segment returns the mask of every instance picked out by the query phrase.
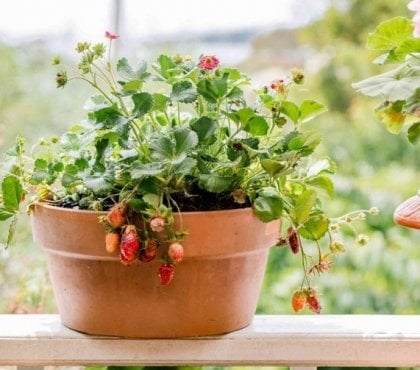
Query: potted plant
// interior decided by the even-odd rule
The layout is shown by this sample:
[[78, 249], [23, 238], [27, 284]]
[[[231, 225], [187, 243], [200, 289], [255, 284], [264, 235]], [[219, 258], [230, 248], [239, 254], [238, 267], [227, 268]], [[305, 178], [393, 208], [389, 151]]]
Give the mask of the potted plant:
[[[60, 315], [65, 325], [87, 333], [142, 337], [175, 337], [223, 333], [246, 326], [252, 321], [270, 245], [287, 246], [302, 258], [303, 274], [302, 283], [292, 298], [293, 310], [299, 311], [306, 307], [319, 314], [321, 308], [318, 293], [311, 283], [312, 275], [327, 272], [334, 256], [345, 251], [338, 232], [341, 226], [375, 213], [376, 209], [353, 213], [331, 220], [322, 209], [322, 198], [332, 196], [333, 184], [329, 176], [334, 170], [334, 164], [327, 158], [316, 159], [313, 154], [321, 139], [319, 132], [305, 128], [306, 123], [326, 110], [323, 105], [313, 100], [291, 101], [289, 91], [303, 83], [304, 77], [300, 71], [292, 70], [291, 75], [274, 81], [252, 92], [254, 103], [247, 104], [245, 89], [251, 82], [239, 69], [222, 67], [214, 55], [201, 56], [197, 62], [188, 57], [160, 55], [150, 69], [144, 61], [133, 67], [125, 57], [113, 64], [109, 57], [112, 44], [118, 36], [107, 31], [108, 48], [103, 44], [79, 43], [76, 48], [81, 58], [74, 73], [63, 68], [59, 58], [55, 58], [57, 87], [63, 87], [72, 80], [83, 80], [99, 93], [89, 100], [87, 119], [73, 126], [64, 135], [40, 142], [30, 159], [25, 156], [24, 141], [20, 137], [8, 154], [9, 158], [1, 184], [0, 219], [11, 221], [9, 241], [23, 203], [29, 202], [35, 241], [44, 247]], [[314, 242], [315, 252], [313, 257], [302, 244], [302, 238]], [[357, 234], [357, 243], [366, 244], [367, 236]]]
[[[375, 110], [376, 115], [384, 124], [387, 130], [393, 134], [398, 134], [405, 128], [408, 140], [412, 145], [419, 144], [420, 137], [420, 19], [420, 0], [409, 1], [408, 8], [416, 13], [412, 21], [404, 17], [398, 16], [380, 23], [373, 32], [368, 35], [367, 48], [382, 52], [373, 62], [380, 65], [391, 64], [397, 66], [384, 73], [370, 77], [352, 85], [355, 89], [366, 95], [380, 99], [380, 104]], [[405, 201], [396, 208], [394, 215], [394, 220], [403, 226], [420, 229], [420, 194], [418, 193]]]

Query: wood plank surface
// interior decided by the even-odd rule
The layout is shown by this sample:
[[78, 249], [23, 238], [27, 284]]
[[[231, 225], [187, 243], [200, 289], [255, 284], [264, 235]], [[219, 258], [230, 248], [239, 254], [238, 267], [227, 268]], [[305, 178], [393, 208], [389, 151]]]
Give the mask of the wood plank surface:
[[420, 366], [420, 315], [295, 315], [255, 316], [253, 323], [247, 328], [225, 335], [175, 339], [131, 339], [85, 335], [64, 327], [57, 315], [0, 315], [0, 365], [17, 365], [24, 366], [47, 365], [241, 365], [278, 365], [302, 367], [325, 366], [404, 366], [411, 367]]

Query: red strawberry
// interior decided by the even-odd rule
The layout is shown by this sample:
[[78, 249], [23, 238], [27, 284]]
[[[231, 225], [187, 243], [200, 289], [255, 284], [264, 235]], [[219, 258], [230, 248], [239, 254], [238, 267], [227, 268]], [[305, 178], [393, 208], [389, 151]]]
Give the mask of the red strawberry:
[[158, 271], [158, 275], [160, 279], [162, 285], [167, 285], [170, 283], [174, 276], [175, 268], [174, 270], [174, 265], [170, 263], [165, 263], [160, 266]]
[[143, 262], [149, 262], [155, 259], [157, 254], [157, 249], [160, 243], [156, 240], [150, 239], [146, 241], [144, 248], [142, 248], [139, 255], [139, 259]]
[[159, 233], [164, 231], [164, 229], [166, 222], [164, 218], [159, 216], [157, 216], [150, 221], [150, 227], [152, 231]]
[[171, 243], [168, 249], [168, 255], [173, 262], [178, 263], [182, 261], [184, 257], [184, 250], [183, 246], [179, 243]]
[[318, 314], [321, 312], [321, 308], [320, 302], [317, 297], [315, 290], [311, 289], [309, 289], [307, 293], [307, 302], [309, 309]]
[[138, 255], [141, 246], [138, 237], [135, 225], [127, 225], [124, 230], [121, 242], [120, 251], [120, 258], [121, 262], [125, 265], [129, 265], [135, 261]]
[[123, 226], [126, 223], [125, 210], [124, 206], [120, 204], [117, 204], [111, 208], [107, 215], [107, 220], [110, 226], [114, 228], [118, 228]]
[[117, 232], [107, 232], [105, 238], [106, 251], [111, 254], [115, 253], [119, 250], [120, 244], [120, 234]]
[[291, 304], [294, 311], [295, 312], [301, 312], [307, 303], [307, 295], [302, 291], [296, 291], [293, 295], [292, 297]]
[[287, 236], [288, 243], [293, 253], [295, 254], [299, 253], [301, 245], [300, 239], [295, 228], [291, 227], [289, 227], [287, 233], [288, 233]]

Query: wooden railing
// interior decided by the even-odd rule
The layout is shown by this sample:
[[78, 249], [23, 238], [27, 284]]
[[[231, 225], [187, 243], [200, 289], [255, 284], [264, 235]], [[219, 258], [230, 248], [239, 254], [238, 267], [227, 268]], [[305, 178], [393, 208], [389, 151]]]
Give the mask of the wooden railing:
[[85, 335], [64, 327], [57, 315], [0, 315], [0, 365], [35, 366], [58, 365], [221, 365], [268, 365], [289, 366], [302, 369], [314, 369], [318, 366], [369, 366], [374, 367], [385, 366], [420, 367], [420, 316], [360, 315], [306, 315], [256, 316], [252, 324], [248, 327], [233, 333], [217, 336], [174, 339], [131, 339]]

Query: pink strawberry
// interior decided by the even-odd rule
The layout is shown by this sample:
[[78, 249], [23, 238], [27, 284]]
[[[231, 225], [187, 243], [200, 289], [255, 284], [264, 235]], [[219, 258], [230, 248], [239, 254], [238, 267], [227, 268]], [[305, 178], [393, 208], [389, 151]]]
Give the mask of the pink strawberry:
[[320, 302], [314, 289], [309, 289], [307, 293], [307, 302], [309, 309], [318, 314], [321, 312], [321, 307], [322, 309]]
[[159, 216], [157, 216], [150, 221], [150, 227], [152, 231], [159, 233], [164, 231], [164, 228], [166, 223], [164, 218]]
[[107, 215], [107, 220], [110, 226], [114, 228], [118, 228], [123, 226], [126, 222], [125, 212], [125, 208], [122, 204], [117, 204], [111, 208]]
[[175, 268], [174, 270], [174, 265], [170, 263], [165, 263], [160, 266], [158, 271], [158, 275], [160, 279], [162, 285], [167, 285], [170, 283], [174, 276]]
[[107, 232], [105, 238], [106, 251], [111, 254], [115, 253], [119, 250], [120, 246], [120, 234], [117, 232]]
[[168, 255], [171, 260], [176, 263], [178, 263], [182, 261], [184, 257], [184, 249], [182, 245], [180, 243], [176, 242], [171, 244], [170, 245], [168, 249]]
[[144, 248], [142, 248], [139, 255], [139, 259], [143, 262], [149, 262], [155, 259], [157, 255], [157, 249], [159, 246], [159, 242], [156, 240], [150, 239], [146, 241]]
[[288, 243], [293, 253], [295, 254], [299, 253], [301, 245], [300, 239], [295, 228], [291, 227], [289, 227], [287, 233], [287, 237]]
[[125, 265], [129, 265], [135, 261], [138, 255], [141, 246], [138, 237], [135, 225], [127, 225], [124, 230], [122, 237], [120, 248], [120, 258], [121, 262]]

